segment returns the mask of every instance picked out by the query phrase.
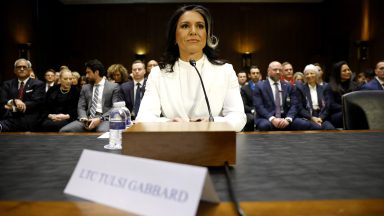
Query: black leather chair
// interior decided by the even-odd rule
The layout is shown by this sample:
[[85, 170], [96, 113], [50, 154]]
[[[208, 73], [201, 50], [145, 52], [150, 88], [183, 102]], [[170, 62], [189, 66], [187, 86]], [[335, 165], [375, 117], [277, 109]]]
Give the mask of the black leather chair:
[[384, 129], [384, 91], [380, 90], [370, 90], [366, 91], [357, 91], [348, 93], [342, 96], [342, 101], [343, 121], [344, 129], [348, 130], [363, 129]]

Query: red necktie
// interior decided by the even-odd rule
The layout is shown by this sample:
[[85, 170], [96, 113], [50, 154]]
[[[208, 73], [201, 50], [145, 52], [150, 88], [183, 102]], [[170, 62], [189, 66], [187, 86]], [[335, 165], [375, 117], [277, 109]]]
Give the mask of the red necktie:
[[18, 92], [17, 99], [18, 99], [22, 100], [24, 95], [24, 84], [23, 80], [20, 84], [20, 86], [18, 90]]

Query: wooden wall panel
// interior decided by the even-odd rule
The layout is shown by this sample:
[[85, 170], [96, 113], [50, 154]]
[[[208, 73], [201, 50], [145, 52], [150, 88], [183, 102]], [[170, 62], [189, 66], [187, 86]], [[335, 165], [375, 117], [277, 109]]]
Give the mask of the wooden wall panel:
[[[383, 58], [381, 51], [383, 47], [382, 13], [380, 11], [381, 1], [371, 1], [371, 8], [372, 38], [368, 62], [359, 62], [356, 58], [356, 48], [354, 42], [360, 39], [361, 21], [361, 4], [362, 0], [326, 0], [322, 3], [305, 4], [295, 3], [288, 4], [246, 3], [209, 3], [203, 4], [210, 9], [213, 15], [215, 24], [214, 32], [220, 39], [219, 49], [222, 58], [227, 59], [238, 71], [241, 67], [241, 54], [247, 51], [252, 52], [252, 64], [258, 64], [265, 76], [268, 63], [273, 60], [290, 61], [293, 65], [295, 71], [301, 71], [306, 64], [319, 61], [329, 67], [336, 60], [345, 59], [349, 61], [353, 70], [360, 70], [365, 67], [374, 66], [377, 60]], [[58, 70], [60, 65], [68, 65], [71, 69], [83, 72], [83, 65], [86, 60], [93, 58], [98, 58], [107, 66], [116, 63], [122, 63], [129, 69], [135, 54], [139, 49], [145, 49], [147, 60], [160, 57], [165, 47], [165, 35], [167, 21], [173, 12], [180, 4], [71, 5], [63, 5], [57, 1], [41, 0], [5, 0], [13, 3], [5, 5], [6, 11], [12, 11], [2, 15], [5, 19], [6, 35], [1, 37], [5, 49], [2, 49], [2, 68], [6, 71], [1, 74], [0, 79], [7, 79], [13, 77], [12, 65], [17, 56], [15, 35], [12, 30], [15, 23], [23, 23], [25, 29], [30, 36], [28, 40], [32, 43], [31, 59], [37, 74], [41, 77], [46, 69], [51, 68]], [[16, 12], [20, 6], [25, 12], [22, 17]]]

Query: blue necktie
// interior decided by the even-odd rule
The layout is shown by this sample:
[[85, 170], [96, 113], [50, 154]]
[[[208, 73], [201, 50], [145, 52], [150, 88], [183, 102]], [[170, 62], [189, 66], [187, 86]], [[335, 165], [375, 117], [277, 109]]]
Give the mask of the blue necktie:
[[136, 117], [137, 115], [139, 110], [141, 99], [141, 90], [140, 85], [142, 84], [138, 83], [137, 82], [136, 92], [134, 102], [134, 112]]

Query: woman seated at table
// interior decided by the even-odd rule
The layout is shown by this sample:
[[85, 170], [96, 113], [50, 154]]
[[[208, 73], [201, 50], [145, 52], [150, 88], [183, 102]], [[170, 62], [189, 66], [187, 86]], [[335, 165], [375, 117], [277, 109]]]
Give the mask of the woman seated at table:
[[244, 126], [246, 121], [243, 104], [235, 71], [231, 65], [225, 63], [217, 58], [215, 49], [218, 44], [218, 39], [212, 34], [212, 20], [209, 11], [204, 7], [197, 5], [192, 5], [179, 8], [174, 14], [169, 22], [167, 46], [165, 56], [160, 63], [160, 67], [153, 67], [148, 79], [145, 93], [141, 103], [138, 115], [135, 120], [139, 122], [174, 121], [178, 122], [183, 121], [208, 121], [210, 116], [204, 94], [202, 84], [197, 73], [200, 73], [204, 84], [209, 102], [215, 122], [227, 122], [233, 126], [234, 130], [240, 131]]

